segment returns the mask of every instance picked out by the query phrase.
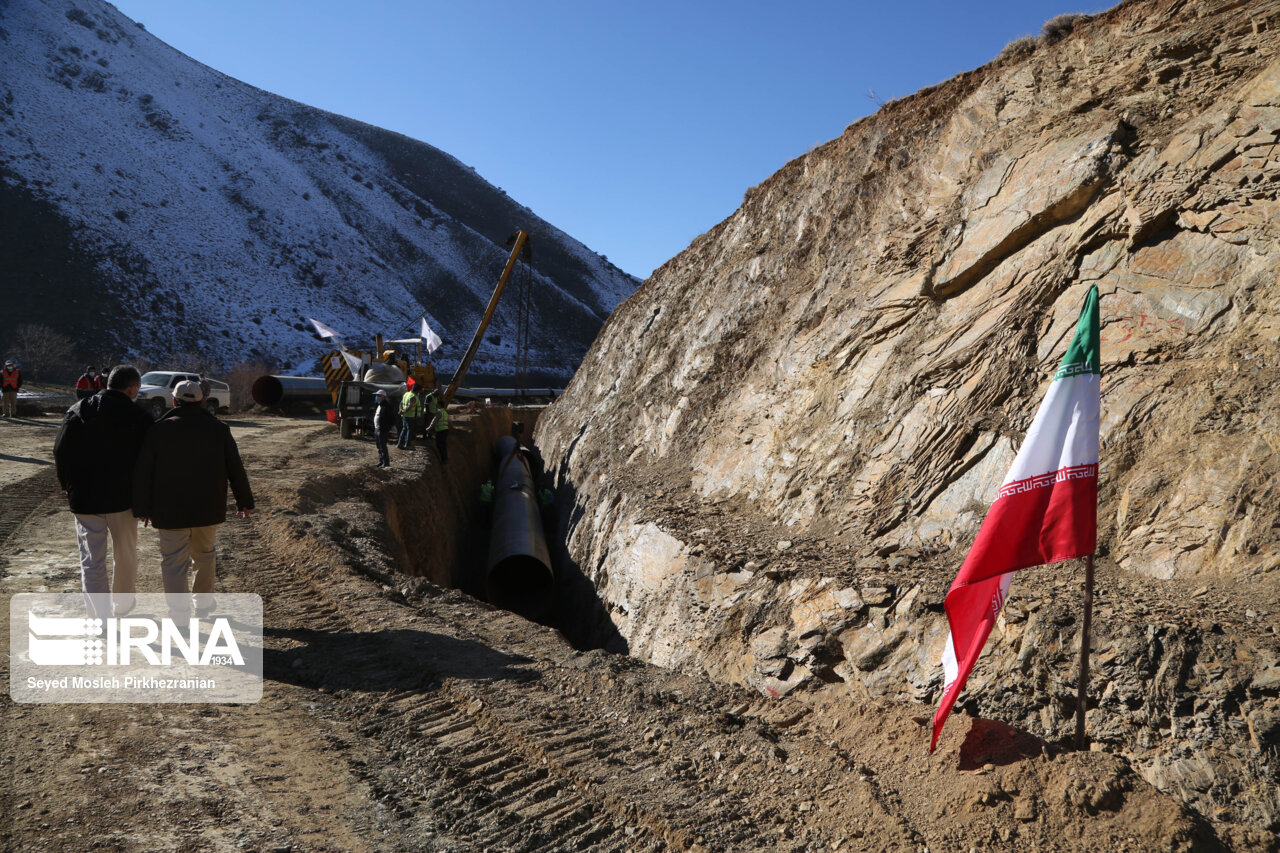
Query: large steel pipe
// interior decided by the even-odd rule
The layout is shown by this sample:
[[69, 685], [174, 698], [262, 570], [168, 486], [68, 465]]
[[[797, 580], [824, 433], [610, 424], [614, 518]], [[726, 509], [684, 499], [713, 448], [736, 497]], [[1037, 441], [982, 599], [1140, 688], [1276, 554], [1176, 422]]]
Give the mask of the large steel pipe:
[[553, 602], [554, 575], [544, 535], [532, 476], [528, 464], [513, 437], [505, 436], [498, 443], [497, 475], [494, 480], [493, 521], [486, 575], [486, 593], [490, 602], [505, 609], [533, 618], [546, 616]]
[[263, 406], [275, 406], [285, 403], [301, 403], [332, 404], [332, 398], [323, 377], [301, 377], [265, 375], [255, 380], [250, 391], [255, 402]]

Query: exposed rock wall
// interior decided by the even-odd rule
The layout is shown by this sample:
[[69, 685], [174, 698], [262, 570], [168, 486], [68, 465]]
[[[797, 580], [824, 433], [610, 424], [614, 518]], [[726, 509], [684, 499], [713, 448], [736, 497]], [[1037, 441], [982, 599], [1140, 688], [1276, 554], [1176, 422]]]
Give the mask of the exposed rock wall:
[[[660, 269], [611, 317], [564, 397], [543, 416], [536, 437], [558, 480], [569, 557], [590, 579], [631, 652], [656, 662], [750, 685], [770, 694], [822, 688], [935, 701], [941, 685], [942, 597], [1037, 407], [1091, 283], [1102, 293], [1104, 375], [1100, 500], [1101, 569], [1090, 730], [1103, 747], [1126, 754], [1161, 789], [1177, 791], [1211, 818], [1280, 826], [1280, 617], [1280, 351], [1280, 60], [1280, 3], [1128, 2], [1017, 58], [1008, 57], [887, 106], [748, 191], [741, 209]], [[1071, 730], [1079, 569], [1067, 565], [1023, 572], [962, 706], [1055, 739]]]

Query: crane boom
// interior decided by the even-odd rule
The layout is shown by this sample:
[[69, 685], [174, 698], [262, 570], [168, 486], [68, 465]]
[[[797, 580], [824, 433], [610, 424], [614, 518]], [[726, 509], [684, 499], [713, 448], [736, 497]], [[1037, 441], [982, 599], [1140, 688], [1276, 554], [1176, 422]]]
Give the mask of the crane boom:
[[454, 376], [439, 405], [446, 406], [451, 402], [461, 383], [478, 349], [499, 301], [518, 259], [522, 253], [529, 255], [529, 236], [522, 230], [518, 230], [514, 236], [514, 245], [505, 267], [471, 343], [459, 364]]

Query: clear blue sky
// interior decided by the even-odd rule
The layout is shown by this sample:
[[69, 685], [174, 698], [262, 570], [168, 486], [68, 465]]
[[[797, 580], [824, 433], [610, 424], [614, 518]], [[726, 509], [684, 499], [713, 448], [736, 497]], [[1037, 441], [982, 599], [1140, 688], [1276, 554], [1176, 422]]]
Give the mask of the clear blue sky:
[[115, 6], [172, 46], [212, 68], [268, 91], [408, 135], [443, 149], [549, 221], [641, 279], [740, 206], [744, 191], [876, 108], [867, 91], [884, 100], [905, 95], [990, 61], [1012, 38], [1039, 32], [1044, 20], [1065, 12], [1098, 12], [1113, 4], [1064, 0], [745, 0], [629, 0], [446, 0], [115, 0]]

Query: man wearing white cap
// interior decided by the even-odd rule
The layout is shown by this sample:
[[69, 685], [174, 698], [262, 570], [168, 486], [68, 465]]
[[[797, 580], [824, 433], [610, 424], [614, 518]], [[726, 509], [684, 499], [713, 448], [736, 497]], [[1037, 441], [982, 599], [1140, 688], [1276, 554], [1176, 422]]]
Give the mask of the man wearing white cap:
[[395, 414], [386, 391], [379, 388], [375, 395], [377, 405], [374, 416], [374, 433], [378, 454], [378, 462], [376, 467], [390, 467], [390, 460], [388, 446], [388, 437]]
[[[135, 470], [133, 514], [158, 529], [162, 559], [162, 580], [166, 594], [194, 594], [197, 615], [205, 615], [214, 607], [215, 551], [216, 529], [226, 518], [227, 490], [229, 482], [237, 504], [237, 517], [247, 518], [255, 506], [252, 492], [230, 428], [203, 407], [204, 394], [199, 383], [185, 380], [174, 388], [175, 408], [166, 413], [148, 432]], [[176, 619], [184, 618], [189, 612], [189, 601], [184, 598], [182, 603], [169, 605]], [[194, 562], [195, 579], [188, 585], [188, 576]]]

